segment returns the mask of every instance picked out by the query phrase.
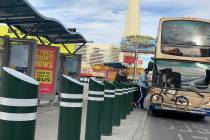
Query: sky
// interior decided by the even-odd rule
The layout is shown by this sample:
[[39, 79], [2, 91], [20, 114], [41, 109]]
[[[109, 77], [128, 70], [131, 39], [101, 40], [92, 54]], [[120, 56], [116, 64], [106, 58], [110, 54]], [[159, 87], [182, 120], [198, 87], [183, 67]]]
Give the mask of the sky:
[[[28, 0], [40, 13], [48, 17], [55, 18], [59, 20], [68, 28], [77, 28], [77, 31], [81, 33], [88, 41], [94, 41], [94, 43], [105, 44], [119, 44], [123, 33], [127, 9], [128, 0]], [[146, 0], [141, 0], [140, 19], [140, 31], [141, 35], [147, 35], [151, 36], [156, 37], [157, 32], [158, 28], [159, 19], [163, 17], [190, 17], [203, 18], [210, 19], [210, 0]]]

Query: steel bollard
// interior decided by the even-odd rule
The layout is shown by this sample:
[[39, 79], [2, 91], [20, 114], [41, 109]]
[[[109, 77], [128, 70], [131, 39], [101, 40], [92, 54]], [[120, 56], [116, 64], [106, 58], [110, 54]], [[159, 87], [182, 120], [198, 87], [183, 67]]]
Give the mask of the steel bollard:
[[127, 112], [130, 116], [131, 110], [131, 85], [128, 83], [126, 83], [127, 87], [127, 91], [128, 97], [127, 96], [128, 100], [127, 102], [128, 104]]
[[2, 91], [0, 94], [0, 139], [3, 140], [34, 140], [35, 131], [36, 119], [38, 100], [38, 82], [26, 75], [9, 68], [4, 67], [3, 69], [2, 76]]
[[133, 111], [134, 105], [135, 95], [133, 89], [133, 85], [131, 85], [130, 91], [131, 89], [130, 93], [131, 91], [130, 95], [131, 101], [131, 113]]
[[81, 122], [82, 111], [83, 93], [83, 84], [74, 79], [71, 78], [67, 76], [63, 75], [62, 80], [62, 90], [60, 102], [59, 124], [58, 129], [58, 140], [80, 140]]
[[124, 109], [125, 107], [124, 112], [125, 116], [129, 114], [129, 102], [128, 89], [128, 85], [125, 83], [120, 83], [123, 85], [123, 89], [124, 97], [125, 98], [124, 101]]
[[92, 79], [90, 79], [89, 85], [88, 106], [87, 110], [86, 127], [85, 140], [99, 140], [101, 139], [102, 121], [102, 113], [104, 97], [104, 86], [102, 83]]
[[131, 107], [131, 111], [135, 110], [134, 109], [134, 104], [135, 94], [134, 89], [134, 85], [131, 85], [131, 96], [130, 94], [131, 98], [131, 103], [132, 101]]
[[112, 126], [113, 114], [113, 110], [115, 95], [115, 85], [114, 85], [111, 83], [106, 81], [104, 82], [105, 88], [104, 93], [105, 91], [104, 100], [103, 112], [102, 127], [102, 135], [107, 136], [111, 136], [112, 134]]
[[121, 115], [121, 119], [126, 119], [126, 114], [127, 116], [126, 112], [127, 104], [126, 105], [127, 99], [127, 90], [125, 86], [125, 84], [121, 83], [120, 84], [122, 88], [123, 97], [122, 95], [123, 100], [122, 98], [121, 108], [122, 106]]
[[114, 83], [116, 87], [115, 94], [114, 104], [113, 119], [113, 126], [120, 126], [120, 122], [121, 116], [120, 118], [121, 114], [120, 116], [121, 112], [121, 106], [122, 92], [121, 87], [120, 87], [118, 82], [114, 81], [113, 83]]

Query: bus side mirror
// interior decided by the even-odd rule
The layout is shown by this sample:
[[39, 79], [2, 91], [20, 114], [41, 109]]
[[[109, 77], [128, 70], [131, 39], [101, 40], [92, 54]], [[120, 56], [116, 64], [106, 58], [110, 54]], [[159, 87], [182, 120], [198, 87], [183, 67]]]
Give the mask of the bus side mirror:
[[153, 62], [149, 62], [148, 65], [148, 70], [151, 71], [153, 70], [153, 67], [154, 63]]

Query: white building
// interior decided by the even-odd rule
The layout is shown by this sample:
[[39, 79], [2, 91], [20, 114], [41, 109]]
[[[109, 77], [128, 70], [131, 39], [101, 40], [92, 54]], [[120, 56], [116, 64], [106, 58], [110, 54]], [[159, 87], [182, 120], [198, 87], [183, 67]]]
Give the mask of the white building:
[[105, 62], [118, 62], [119, 60], [119, 50], [120, 52], [119, 46], [113, 45], [108, 45], [94, 44], [90, 44], [92, 45], [88, 45], [82, 48], [78, 51], [78, 54], [82, 54], [82, 66], [84, 67], [88, 67], [92, 66], [96, 64], [103, 64]]

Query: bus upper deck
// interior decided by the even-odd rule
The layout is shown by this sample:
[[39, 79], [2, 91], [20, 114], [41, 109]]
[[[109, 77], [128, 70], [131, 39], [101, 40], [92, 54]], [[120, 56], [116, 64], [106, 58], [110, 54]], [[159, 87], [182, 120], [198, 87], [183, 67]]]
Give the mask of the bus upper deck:
[[190, 18], [165, 18], [160, 20], [160, 23], [158, 32], [156, 50], [152, 69], [153, 71], [152, 85], [153, 87], [150, 93], [150, 105], [150, 109], [157, 110], [171, 110], [191, 113], [201, 115], [201, 116], [210, 115], [210, 21], [206, 20]]
[[160, 20], [160, 24], [158, 33], [157, 42], [156, 52], [155, 57], [158, 58], [168, 58], [178, 60], [187, 60], [203, 62], [210, 62], [210, 20], [197, 19], [193, 18], [165, 18]]

